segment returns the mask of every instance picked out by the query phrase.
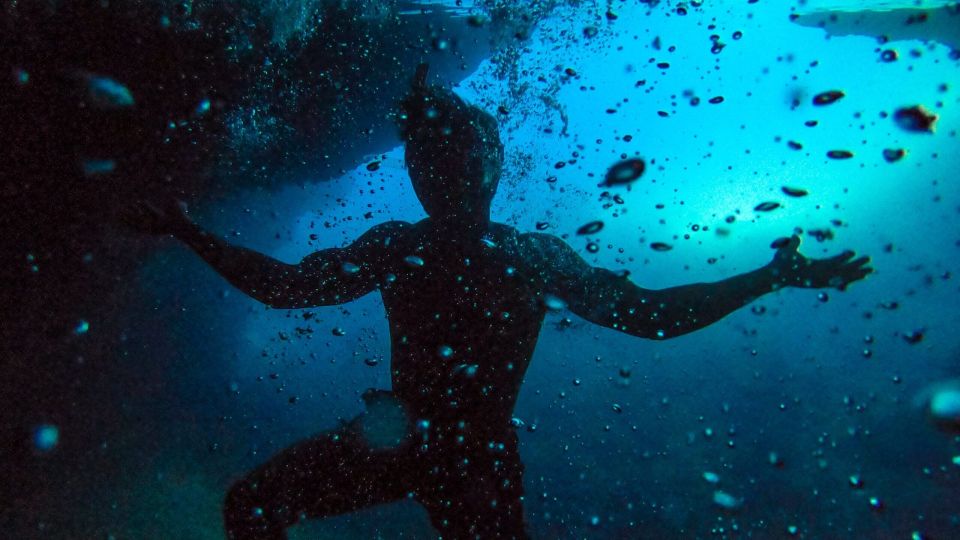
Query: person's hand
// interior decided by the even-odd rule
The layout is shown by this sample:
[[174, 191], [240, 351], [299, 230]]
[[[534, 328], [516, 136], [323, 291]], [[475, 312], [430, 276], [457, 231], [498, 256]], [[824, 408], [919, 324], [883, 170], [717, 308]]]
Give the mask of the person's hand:
[[845, 251], [839, 255], [824, 259], [811, 259], [799, 253], [800, 237], [794, 234], [789, 240], [779, 247], [768, 268], [774, 272], [775, 283], [781, 286], [788, 286], [804, 288], [822, 288], [831, 287], [843, 290], [851, 283], [862, 279], [872, 272], [872, 268], [867, 266], [870, 261], [869, 257], [864, 256], [854, 259], [855, 253], [851, 251]]
[[159, 204], [146, 200], [141, 200], [125, 209], [121, 214], [122, 221], [128, 226], [142, 233], [149, 234], [164, 235], [168, 234], [177, 236], [188, 230], [193, 224], [187, 214], [187, 206], [185, 202], [171, 198]]

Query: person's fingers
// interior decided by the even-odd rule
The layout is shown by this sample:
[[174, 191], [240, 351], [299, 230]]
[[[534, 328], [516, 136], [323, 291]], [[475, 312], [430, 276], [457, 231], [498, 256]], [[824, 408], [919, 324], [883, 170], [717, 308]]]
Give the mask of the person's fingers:
[[847, 263], [850, 265], [858, 267], [862, 267], [865, 265], [870, 263], [871, 259], [867, 256], [863, 256]]
[[786, 244], [782, 249], [790, 251], [797, 251], [801, 242], [801, 238], [795, 234], [790, 237], [788, 242]]
[[832, 263], [841, 263], [847, 261], [855, 256], [854, 251], [846, 250], [838, 255], [831, 257], [826, 260]]

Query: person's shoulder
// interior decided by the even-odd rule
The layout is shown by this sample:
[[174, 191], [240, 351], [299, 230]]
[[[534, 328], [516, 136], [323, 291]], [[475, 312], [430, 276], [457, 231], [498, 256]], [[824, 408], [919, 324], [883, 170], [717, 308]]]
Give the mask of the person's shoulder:
[[369, 229], [367, 234], [377, 237], [383, 237], [405, 233], [411, 231], [416, 225], [405, 221], [395, 220], [391, 220], [375, 225]]
[[517, 253], [532, 262], [550, 260], [570, 249], [568, 245], [560, 238], [551, 234], [536, 232], [520, 232], [516, 228], [503, 224], [491, 224], [496, 236], [503, 244], [515, 246]]
[[519, 235], [520, 244], [529, 250], [545, 255], [566, 249], [569, 249], [568, 245], [560, 238], [551, 234], [539, 232], [527, 232]]
[[396, 244], [406, 237], [415, 226], [405, 221], [393, 220], [372, 226], [358, 239], [358, 243], [364, 245], [372, 244], [386, 247]]

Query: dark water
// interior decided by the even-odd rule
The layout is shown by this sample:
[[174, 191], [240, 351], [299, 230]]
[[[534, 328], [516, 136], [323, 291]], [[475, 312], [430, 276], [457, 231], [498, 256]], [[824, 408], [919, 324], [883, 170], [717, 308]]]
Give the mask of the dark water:
[[[455, 84], [456, 93], [498, 116], [507, 159], [492, 218], [529, 232], [542, 222], [595, 266], [630, 270], [632, 280], [648, 289], [719, 280], [767, 264], [773, 239], [798, 233], [810, 257], [825, 257], [849, 248], [872, 257], [873, 275], [843, 292], [790, 289], [770, 294], [704, 330], [676, 339], [650, 342], [592, 325], [565, 311], [548, 316], [515, 412], [525, 466], [526, 512], [533, 538], [952, 538], [960, 535], [960, 438], [929, 419], [929, 400], [955, 391], [960, 377], [958, 328], [960, 57], [954, 49], [960, 16], [950, 2], [728, 2], [509, 3], [431, 11], [396, 3], [197, 5], [12, 2], [3, 3], [3, 248], [2, 449], [0, 527], [9, 538], [223, 538], [222, 500], [231, 483], [288, 445], [361, 413], [365, 388], [389, 388], [389, 333], [378, 294], [333, 308], [272, 310], [240, 294], [180, 243], [137, 235], [116, 219], [131, 201], [171, 195], [188, 201], [195, 221], [231, 241], [292, 263], [320, 248], [344, 246], [372, 225], [392, 219], [416, 221], [425, 216], [410, 187], [391, 114], [419, 61], [431, 61], [434, 81]], [[424, 509], [405, 501], [294, 527], [290, 538], [430, 538], [436, 536]], [[627, 157], [643, 157], [648, 169], [629, 187], [599, 186], [608, 167]], [[919, 105], [938, 119], [929, 131], [896, 117], [895, 110]], [[834, 103], [814, 105], [814, 95], [842, 91]], [[596, 219], [603, 230], [583, 237], [577, 229]], [[790, 197], [783, 186], [808, 192]]]

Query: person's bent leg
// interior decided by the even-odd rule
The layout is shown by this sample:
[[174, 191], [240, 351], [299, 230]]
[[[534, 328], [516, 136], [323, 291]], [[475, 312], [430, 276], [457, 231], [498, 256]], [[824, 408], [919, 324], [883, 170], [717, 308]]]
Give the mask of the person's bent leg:
[[285, 529], [306, 517], [324, 517], [348, 512], [372, 505], [401, 499], [407, 492], [408, 451], [404, 444], [394, 448], [374, 449], [360, 433], [356, 421], [341, 429], [320, 435], [297, 444], [282, 452], [232, 487], [226, 497], [224, 515], [227, 537], [233, 540], [260, 539], [285, 539]]

